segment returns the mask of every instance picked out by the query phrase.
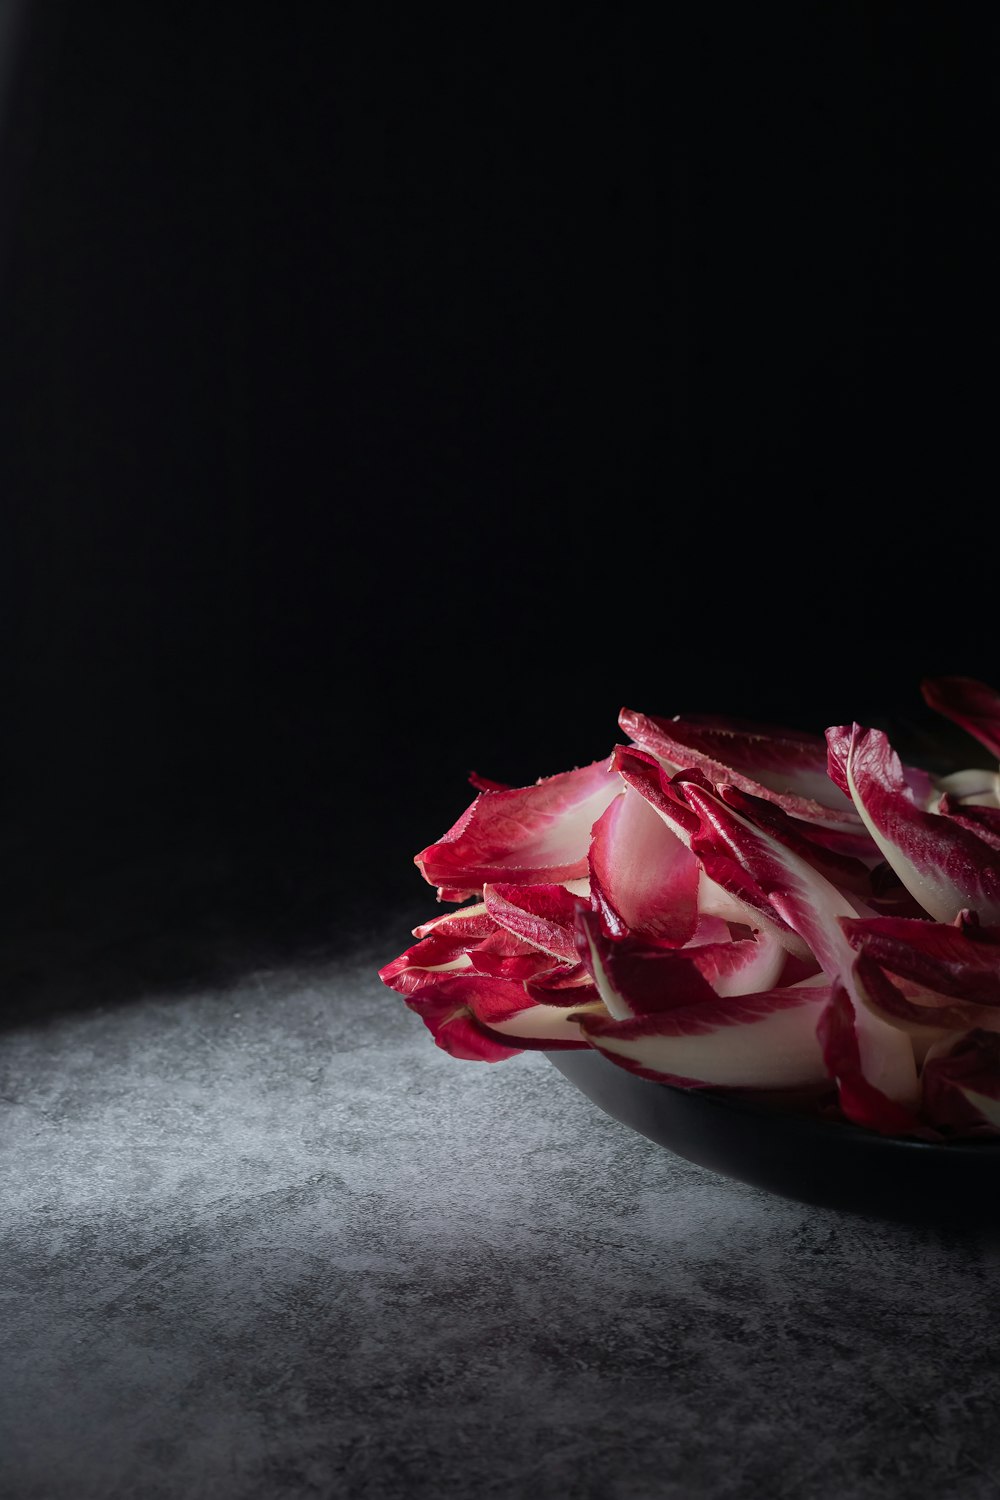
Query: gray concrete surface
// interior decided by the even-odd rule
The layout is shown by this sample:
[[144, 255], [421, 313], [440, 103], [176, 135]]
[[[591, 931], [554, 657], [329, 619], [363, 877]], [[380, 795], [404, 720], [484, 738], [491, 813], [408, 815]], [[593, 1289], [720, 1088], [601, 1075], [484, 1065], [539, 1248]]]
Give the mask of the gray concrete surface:
[[199, 1497], [661, 1497], [931, 1497], [954, 1500], [1000, 1495], [999, 1236], [885, 1224], [801, 1207], [716, 1178], [667, 1154], [601, 1115], [537, 1054], [492, 1067], [455, 1062], [435, 1048], [416, 1018], [376, 982], [373, 967], [400, 946], [395, 932], [376, 950], [267, 968], [208, 988], [166, 987], [33, 1018], [27, 1012], [2, 1036], [2, 1367], [0, 1371], [0, 1491], [7, 1500], [195, 1500]]

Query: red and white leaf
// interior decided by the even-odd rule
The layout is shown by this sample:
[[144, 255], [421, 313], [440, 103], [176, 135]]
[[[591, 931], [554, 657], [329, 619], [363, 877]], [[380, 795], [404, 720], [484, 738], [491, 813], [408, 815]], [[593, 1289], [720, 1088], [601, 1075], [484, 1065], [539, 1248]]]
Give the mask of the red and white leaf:
[[736, 860], [703, 847], [697, 855], [702, 867], [702, 876], [699, 887], [699, 910], [706, 916], [770, 933], [791, 954], [802, 960], [809, 960], [813, 955], [808, 945], [777, 912], [755, 880]]
[[850, 750], [853, 729], [852, 725], [838, 725], [827, 728], [825, 735], [827, 750], [827, 771], [829, 779], [837, 786], [850, 801], [850, 789], [847, 777], [847, 762]]
[[594, 826], [589, 856], [592, 898], [610, 933], [620, 935], [629, 932], [679, 946], [693, 940], [698, 924], [698, 892], [700, 873], [698, 861], [643, 795], [627, 784], [623, 795], [613, 801]]
[[679, 841], [687, 846], [698, 828], [697, 818], [692, 815], [670, 777], [651, 754], [629, 747], [618, 746], [614, 751], [612, 765], [627, 787], [631, 787], [649, 804]]
[[[829, 727], [826, 731], [829, 777], [853, 800], [848, 772], [848, 763], [859, 725], [852, 724]], [[924, 769], [903, 763], [897, 756], [895, 760], [898, 776], [902, 785], [917, 806], [928, 809], [935, 807], [941, 796], [938, 782]], [[864, 825], [870, 834], [870, 825], [859, 810]]]
[[457, 893], [477, 894], [487, 882], [534, 884], [582, 878], [588, 874], [587, 859], [592, 827], [615, 796], [621, 795], [621, 782], [606, 760], [545, 779], [525, 788], [482, 792], [443, 838], [414, 857], [425, 879], [441, 891], [444, 899], [456, 899]]
[[1000, 1131], [1000, 1034], [973, 1030], [943, 1042], [929, 1053], [922, 1074], [925, 1115], [936, 1124], [964, 1135], [992, 1135]]
[[823, 988], [782, 989], [746, 996], [714, 997], [710, 1003], [678, 1007], [629, 1020], [606, 1020], [596, 1016], [581, 1017], [581, 1029], [592, 1046], [621, 1067], [644, 1078], [691, 1088], [781, 1089], [814, 1086], [826, 1081], [826, 1068], [815, 1028], [829, 992]]
[[[406, 1004], [424, 1019], [439, 1045], [457, 1056], [470, 1056], [489, 1061], [498, 1060], [522, 1048], [520, 1033], [529, 1041], [584, 1045], [576, 1023], [569, 1020], [570, 1012], [563, 1008], [537, 1006], [527, 994], [522, 984], [467, 972], [445, 975], [405, 996]], [[541, 1011], [538, 1017], [529, 1017], [528, 1012]], [[457, 1052], [456, 1046], [467, 1050]]]
[[866, 920], [843, 920], [842, 925], [851, 946], [894, 975], [909, 981], [934, 995], [945, 996], [986, 1006], [1000, 1006], [1000, 928], [962, 927], [925, 920], [879, 917]]
[[1000, 809], [992, 805], [958, 801], [949, 794], [944, 794], [934, 810], [987, 844], [995, 851], [1000, 852]]
[[[733, 936], [729, 921], [719, 916], [708, 913], [699, 906], [698, 918], [695, 932], [686, 948], [731, 941]], [[702, 873], [699, 883], [699, 904], [708, 883]], [[746, 912], [732, 920], [742, 927], [750, 925], [746, 920]]]
[[[407, 994], [445, 974], [458, 972], [521, 982], [543, 976], [549, 977], [578, 963], [574, 947], [568, 963], [534, 946], [498, 925], [488, 916], [466, 924], [454, 924], [451, 929], [434, 929], [423, 939], [380, 970], [379, 976], [386, 985], [400, 993]], [[480, 936], [480, 923], [484, 920], [489, 922], [488, 932]]]
[[883, 732], [854, 726], [844, 770], [852, 797], [871, 834], [899, 878], [927, 913], [942, 922], [951, 922], [964, 907], [975, 911], [984, 923], [1000, 923], [1000, 858], [991, 845], [949, 817], [924, 811], [915, 800], [896, 755]]
[[[952, 806], [984, 807], [995, 811], [1000, 805], [1000, 773], [994, 770], [973, 768], [958, 771], [934, 778], [935, 792]], [[945, 810], [931, 801], [928, 810], [937, 811]]]
[[521, 1047], [513, 1042], [506, 1042], [483, 1027], [462, 994], [453, 992], [444, 981], [438, 984], [427, 986], [405, 997], [406, 1003], [424, 1022], [439, 1047], [458, 1059], [492, 1062], [503, 1061], [521, 1051]]
[[686, 947], [683, 951], [720, 997], [766, 992], [777, 988], [788, 957], [786, 950], [772, 932], [760, 931], [754, 937]]
[[[911, 1045], [904, 1036], [863, 1008], [853, 988], [853, 953], [839, 920], [859, 915], [848, 899], [800, 856], [724, 802], [721, 796], [694, 784], [684, 784], [685, 799], [701, 819], [701, 832], [693, 842], [694, 850], [719, 848], [738, 862], [753, 879], [782, 918], [805, 941], [830, 980], [844, 987], [850, 1000], [860, 1074], [866, 1088], [910, 1108], [917, 1096], [916, 1066]], [[829, 1035], [840, 1036], [836, 1027]]]
[[[788, 950], [803, 958], [808, 957], [809, 950], [772, 907], [759, 887], [735, 861], [700, 851], [697, 856], [701, 869], [697, 902], [699, 913], [704, 917], [747, 925], [773, 932]], [[654, 758], [641, 751], [620, 747], [615, 752], [614, 763], [626, 785], [638, 793], [660, 817], [669, 831], [684, 845], [689, 846], [700, 830], [699, 816], [687, 805], [682, 785], [666, 775]]]
[[458, 941], [452, 944], [433, 938], [428, 938], [408, 949], [396, 959], [379, 969], [379, 977], [386, 986], [401, 994], [405, 995], [425, 985], [438, 975], [469, 970], [471, 966], [467, 951]]
[[788, 955], [771, 934], [690, 946], [682, 950], [649, 943], [633, 935], [608, 937], [595, 913], [581, 911], [578, 915], [579, 948], [585, 966], [592, 976], [600, 996], [612, 1017], [623, 1019], [696, 1004], [713, 1004], [717, 998], [763, 992], [776, 987]]
[[581, 962], [572, 967], [561, 967], [534, 979], [525, 981], [525, 988], [530, 998], [539, 1004], [555, 1006], [565, 1009], [576, 1009], [599, 1001], [600, 997], [589, 972]]
[[872, 1013], [908, 1034], [921, 1055], [931, 1043], [945, 1035], [980, 1028], [995, 1031], [1000, 1029], [1000, 1008], [984, 1006], [972, 1002], [931, 995], [916, 989], [909, 994], [872, 960], [861, 953], [856, 960], [854, 973], [857, 991], [863, 1003]]
[[709, 981], [705, 979], [693, 956], [703, 949], [681, 950], [656, 945], [631, 937], [607, 937], [598, 914], [581, 909], [578, 913], [578, 948], [582, 962], [592, 977], [601, 999], [612, 1017], [624, 1019], [645, 1015], [674, 1006], [713, 1002], [717, 997]]
[[578, 962], [575, 932], [575, 913], [580, 901], [559, 884], [542, 884], [522, 885], [501, 883], [484, 886], [484, 905], [494, 921], [522, 941], [561, 961], [574, 965]]
[[547, 978], [561, 965], [549, 955], [517, 941], [508, 933], [503, 933], [494, 938], [485, 940], [467, 955], [468, 973], [516, 981], [523, 985], [530, 981]]
[[[836, 982], [820, 1016], [817, 1031], [827, 1069], [837, 1084], [840, 1105], [846, 1116], [854, 1123], [884, 1134], [895, 1135], [921, 1135], [925, 1133], [916, 1112], [917, 1089], [908, 1089], [906, 1100], [897, 1100], [869, 1080], [870, 1057], [863, 1056], [861, 1042], [863, 1035], [870, 1037], [872, 1023], [883, 1032], [894, 1032], [898, 1045], [909, 1054], [916, 1077], [916, 1067], [912, 1045], [907, 1035], [871, 1013], [862, 1003], [852, 974], [853, 996], [842, 983]], [[862, 1018], [867, 1018], [867, 1032], [863, 1029]]]
[[[758, 797], [748, 794], [733, 786], [719, 788], [719, 794], [728, 805], [743, 813], [751, 822], [798, 855], [837, 888], [868, 898], [872, 890], [870, 867], [857, 858], [814, 841], [813, 826], [790, 816], [778, 806]], [[865, 834], [873, 864], [881, 860], [881, 856], [876, 844]]]
[[584, 1015], [606, 1015], [604, 1007], [595, 997], [584, 1010], [584, 999], [582, 995], [577, 1005], [571, 1009], [561, 1006], [534, 1004], [505, 1020], [490, 1024], [491, 1032], [524, 1050], [556, 1050], [585, 1047], [589, 1044], [581, 1029], [579, 1018]]
[[421, 939], [432, 935], [453, 937], [484, 938], [495, 930], [496, 924], [489, 916], [484, 903], [480, 901], [443, 914], [419, 925], [413, 929], [413, 935]]
[[832, 980], [851, 964], [852, 956], [838, 923], [841, 916], [858, 916], [851, 902], [807, 861], [725, 802], [719, 793], [692, 783], [683, 783], [684, 797], [700, 819], [700, 832], [693, 841], [693, 849], [703, 858], [714, 879], [726, 863], [734, 864], [764, 897], [779, 917], [804, 940]]
[[1000, 693], [978, 680], [959, 676], [926, 679], [921, 685], [924, 698], [930, 707], [964, 729], [1000, 759]]
[[727, 725], [722, 721], [679, 716], [669, 721], [622, 709], [618, 723], [636, 744], [674, 772], [695, 769], [703, 773], [713, 785], [728, 784], [776, 804], [791, 816], [851, 832], [857, 830], [857, 818], [849, 800], [827, 775], [827, 749], [821, 736], [783, 730], [771, 731], [753, 726]]

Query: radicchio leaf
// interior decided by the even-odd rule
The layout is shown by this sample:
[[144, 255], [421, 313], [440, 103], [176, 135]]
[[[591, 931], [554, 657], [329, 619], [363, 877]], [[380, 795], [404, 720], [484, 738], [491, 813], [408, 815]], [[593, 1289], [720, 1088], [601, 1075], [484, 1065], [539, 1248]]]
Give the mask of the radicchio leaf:
[[940, 922], [951, 922], [962, 908], [972, 908], [985, 923], [1000, 923], [1000, 857], [988, 842], [947, 816], [927, 812], [917, 805], [900, 763], [883, 732], [854, 725], [845, 765], [846, 780], [859, 812], [889, 864], [924, 910]]
[[741, 996], [715, 997], [709, 1002], [676, 1007], [628, 1020], [608, 1020], [592, 1014], [581, 1018], [581, 1029], [593, 1047], [621, 1067], [644, 1078], [691, 1088], [783, 1089], [816, 1086], [828, 1077], [817, 1035], [817, 1022], [829, 995], [827, 988], [792, 988]]
[[445, 975], [405, 996], [406, 1004], [423, 1018], [440, 1046], [454, 1055], [488, 1061], [501, 1060], [529, 1043], [586, 1046], [570, 1010], [535, 1005], [520, 983], [466, 972]]
[[592, 897], [609, 931], [616, 936], [629, 932], [680, 947], [694, 937], [698, 922], [698, 891], [700, 872], [698, 861], [641, 793], [627, 784], [623, 795], [612, 802], [594, 826], [589, 856]]
[[621, 794], [621, 783], [606, 760], [548, 778], [526, 788], [481, 792], [448, 833], [414, 858], [427, 882], [438, 886], [442, 899], [461, 899], [480, 892], [484, 884], [494, 882], [529, 884], [569, 880], [586, 876], [591, 829], [614, 797]]
[[975, 1134], [993, 1135], [1000, 1131], [1000, 1034], [973, 1030], [943, 1043], [927, 1055], [922, 1075], [925, 1113], [935, 1124], [951, 1128], [964, 1135]]
[[[840, 982], [834, 984], [831, 995], [820, 1016], [817, 1032], [828, 1071], [837, 1083], [840, 1104], [846, 1116], [854, 1123], [884, 1134], [923, 1134], [916, 1110], [916, 1089], [908, 1089], [907, 1102], [900, 1102], [869, 1081], [861, 1046], [862, 1017], [888, 1031], [894, 1029], [863, 1007], [852, 975], [853, 997]], [[913, 1060], [912, 1044], [903, 1032], [896, 1031], [897, 1038]]]
[[580, 900], [559, 884], [518, 885], [513, 884], [489, 884], [484, 887], [484, 902], [489, 915], [501, 926], [524, 942], [559, 960], [575, 965], [577, 961], [575, 934], [575, 912]]
[[[809, 946], [829, 979], [844, 989], [848, 999], [852, 1046], [857, 1057], [857, 1076], [865, 1084], [842, 1094], [842, 1106], [849, 1115], [855, 1105], [870, 1115], [873, 1095], [885, 1095], [888, 1115], [890, 1102], [910, 1108], [917, 1098], [917, 1080], [913, 1050], [905, 1036], [864, 1010], [854, 990], [852, 971], [854, 956], [838, 919], [858, 916], [851, 902], [805, 860], [729, 806], [719, 796], [691, 783], [684, 786], [685, 798], [701, 819], [702, 831], [692, 845], [696, 849], [718, 847], [738, 861], [760, 887], [779, 914]], [[840, 1043], [846, 1021], [837, 1013], [825, 1034], [839, 1055], [830, 1057], [831, 1073], [845, 1077], [850, 1076], [833, 1065], [845, 1055]]]
[[[878, 965], [862, 954], [856, 961], [854, 974], [856, 989], [863, 1003], [872, 1013], [908, 1035], [919, 1060], [923, 1060], [930, 1047], [944, 1039], [977, 1027], [993, 1031], [1000, 1031], [1000, 1009], [932, 996], [915, 988], [909, 996]], [[920, 999], [936, 1001], [932, 1004], [917, 1003]]]
[[987, 685], [975, 679], [958, 676], [925, 679], [921, 686], [924, 698], [930, 707], [964, 729], [1000, 759], [1000, 694]]
[[886, 970], [935, 994], [985, 1005], [1000, 1005], [1000, 928], [962, 927], [932, 921], [887, 917], [863, 920], [844, 919], [841, 924], [850, 945]]
[[694, 949], [687, 952], [652, 944], [632, 937], [616, 938], [607, 936], [597, 913], [587, 911], [581, 907], [577, 914], [578, 948], [581, 960], [593, 979], [601, 999], [612, 1017], [621, 1019], [650, 1014], [672, 1006], [712, 1002], [717, 998], [710, 982], [704, 978], [693, 955], [705, 950]]
[[703, 773], [713, 785], [728, 784], [778, 805], [790, 816], [856, 833], [858, 820], [848, 798], [828, 779], [826, 746], [821, 736], [782, 730], [768, 731], [760, 728], [680, 716], [669, 721], [622, 709], [618, 723], [636, 744], [674, 772], [695, 769]]
[[[698, 894], [698, 910], [702, 915], [770, 931], [791, 952], [801, 958], [809, 958], [809, 949], [774, 909], [752, 877], [734, 860], [720, 856], [716, 850], [702, 848], [696, 853], [701, 872]], [[640, 751], [619, 747], [615, 752], [614, 763], [627, 786], [635, 790], [652, 808], [681, 843], [690, 846], [700, 830], [700, 818], [687, 803], [680, 779], [668, 777], [654, 758]]]

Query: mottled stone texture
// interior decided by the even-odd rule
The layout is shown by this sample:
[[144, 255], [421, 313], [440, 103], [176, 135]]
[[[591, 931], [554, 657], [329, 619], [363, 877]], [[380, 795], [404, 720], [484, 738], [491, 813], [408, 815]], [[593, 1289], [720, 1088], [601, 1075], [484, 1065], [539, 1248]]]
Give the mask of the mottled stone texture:
[[721, 1180], [671, 1156], [598, 1113], [537, 1054], [492, 1067], [455, 1062], [434, 1047], [418, 1020], [378, 985], [369, 953], [254, 975], [224, 988], [148, 994], [11, 1028], [2, 1039], [2, 1370], [0, 1374], [0, 1490], [7, 1500], [194, 1500], [203, 1497], [602, 1497], [931, 1497], [953, 1500], [1000, 1494], [999, 1237], [886, 1224], [800, 1207]]

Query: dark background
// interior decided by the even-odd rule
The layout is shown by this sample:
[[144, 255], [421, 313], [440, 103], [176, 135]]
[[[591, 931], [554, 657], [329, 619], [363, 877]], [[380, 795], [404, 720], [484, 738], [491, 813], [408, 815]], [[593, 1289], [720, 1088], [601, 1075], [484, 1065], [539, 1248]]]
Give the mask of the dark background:
[[[994, 23], [987, 10], [903, 4], [665, 9], [580, 5], [542, 16], [475, 7], [448, 21], [415, 7], [35, 1], [5, 117], [0, 262], [0, 455], [3, 501], [4, 897], [8, 934], [99, 927], [109, 945], [123, 908], [148, 922], [234, 923], [242, 931], [307, 941], [383, 919], [391, 903], [427, 904], [409, 856], [443, 831], [467, 802], [466, 771], [524, 782], [607, 752], [619, 707], [724, 712], [815, 727], [854, 716], [920, 727], [920, 675], [955, 670], [994, 679], [995, 436]], [[14, 963], [27, 990], [38, 959]]]

